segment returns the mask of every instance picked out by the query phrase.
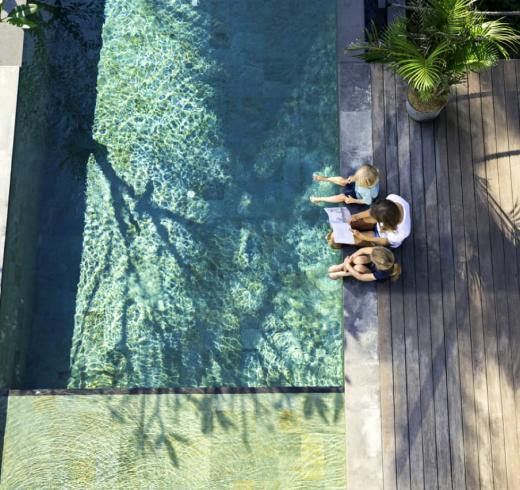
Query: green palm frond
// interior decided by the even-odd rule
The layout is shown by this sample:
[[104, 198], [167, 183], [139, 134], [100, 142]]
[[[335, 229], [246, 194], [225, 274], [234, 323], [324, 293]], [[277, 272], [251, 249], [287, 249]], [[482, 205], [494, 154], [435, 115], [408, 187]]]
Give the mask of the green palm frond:
[[419, 54], [414, 58], [406, 58], [395, 64], [394, 68], [398, 74], [406, 80], [420, 92], [431, 91], [440, 83], [444, 66], [444, 61], [443, 56], [450, 48], [449, 43], [443, 43], [435, 48], [426, 58]]

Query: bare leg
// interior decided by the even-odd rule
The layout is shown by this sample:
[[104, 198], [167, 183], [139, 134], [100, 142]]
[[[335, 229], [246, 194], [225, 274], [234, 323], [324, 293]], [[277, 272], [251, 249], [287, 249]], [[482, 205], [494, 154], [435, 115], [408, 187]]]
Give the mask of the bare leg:
[[355, 221], [357, 220], [371, 218], [371, 216], [369, 210], [369, 209], [366, 210], [352, 215], [352, 220]]
[[313, 175], [314, 180], [319, 181], [329, 182], [340, 186], [346, 186], [348, 182], [346, 178], [339, 176], [328, 177], [317, 174]]
[[337, 249], [341, 249], [345, 246], [343, 244], [339, 244], [334, 241], [334, 236], [332, 230], [331, 230], [326, 237], [328, 245], [332, 248]]
[[329, 273], [329, 278], [332, 279], [337, 279], [350, 276], [350, 273], [349, 273], [345, 271], [338, 271], [340, 272], [335, 272]]
[[371, 263], [371, 260], [369, 256], [365, 255], [361, 255], [354, 258], [353, 263], [355, 265], [365, 265]]
[[342, 263], [340, 264], [331, 266], [330, 268], [329, 266], [328, 272], [339, 272], [344, 270], [344, 264]]
[[361, 231], [366, 230], [373, 230], [378, 222], [371, 216], [367, 216], [357, 217], [364, 213], [358, 213], [357, 215], [353, 215], [350, 224], [353, 229], [356, 229]]
[[324, 197], [311, 196], [310, 199], [311, 202], [316, 204], [322, 202], [333, 203], [337, 203], [346, 202], [346, 196], [343, 194], [339, 194], [339, 195]]
[[369, 268], [364, 265], [358, 264], [354, 266], [354, 269], [359, 272], [363, 274], [371, 272]]

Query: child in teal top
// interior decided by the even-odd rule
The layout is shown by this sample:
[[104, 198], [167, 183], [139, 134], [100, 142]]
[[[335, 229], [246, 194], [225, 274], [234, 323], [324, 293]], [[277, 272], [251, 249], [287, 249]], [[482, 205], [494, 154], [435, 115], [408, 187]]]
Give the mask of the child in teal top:
[[314, 203], [326, 202], [331, 203], [360, 204], [370, 205], [377, 197], [379, 193], [379, 174], [377, 169], [373, 165], [365, 164], [358, 168], [355, 174], [346, 178], [339, 176], [331, 177], [327, 177], [317, 174], [314, 175], [314, 180], [328, 182], [343, 186], [343, 193], [334, 196], [324, 197], [311, 196], [310, 201]]

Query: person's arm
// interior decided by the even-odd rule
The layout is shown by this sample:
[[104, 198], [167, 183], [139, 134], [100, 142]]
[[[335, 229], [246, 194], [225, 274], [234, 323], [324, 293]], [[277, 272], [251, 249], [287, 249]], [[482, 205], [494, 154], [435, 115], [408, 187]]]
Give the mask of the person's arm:
[[356, 252], [349, 257], [352, 259], [361, 255], [370, 255], [371, 252], [373, 247], [365, 247], [358, 249]]
[[382, 237], [378, 237], [367, 235], [359, 231], [354, 229], [353, 232], [354, 237], [360, 242], [366, 242], [379, 246], [384, 246], [386, 247], [390, 245], [390, 243], [386, 238]]
[[359, 213], [357, 213], [351, 216], [351, 220], [350, 222], [351, 224], [356, 222], [357, 221], [363, 220], [371, 217], [369, 210], [366, 210]]
[[361, 273], [356, 270], [350, 263], [346, 263], [345, 266], [345, 270], [353, 277], [358, 280], [362, 282], [372, 282], [376, 280], [376, 279], [373, 273]]
[[365, 204], [365, 202], [363, 199], [359, 199], [349, 196], [345, 196], [345, 203], [350, 204]]

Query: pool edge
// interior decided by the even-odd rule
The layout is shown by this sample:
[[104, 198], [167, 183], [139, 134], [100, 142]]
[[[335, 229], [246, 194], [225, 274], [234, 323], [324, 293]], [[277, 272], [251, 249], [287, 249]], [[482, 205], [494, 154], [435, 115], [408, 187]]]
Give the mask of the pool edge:
[[[383, 489], [379, 364], [377, 299], [375, 285], [344, 280], [343, 289], [344, 369], [344, 404], [346, 443], [346, 473], [347, 489], [356, 490], [360, 488]], [[364, 163], [372, 163], [372, 109], [370, 69], [368, 65], [344, 50], [349, 43], [363, 38], [365, 30], [365, 3], [354, 0], [337, 0], [337, 51], [338, 103], [340, 143], [340, 169], [343, 176], [350, 175], [355, 168]]]

